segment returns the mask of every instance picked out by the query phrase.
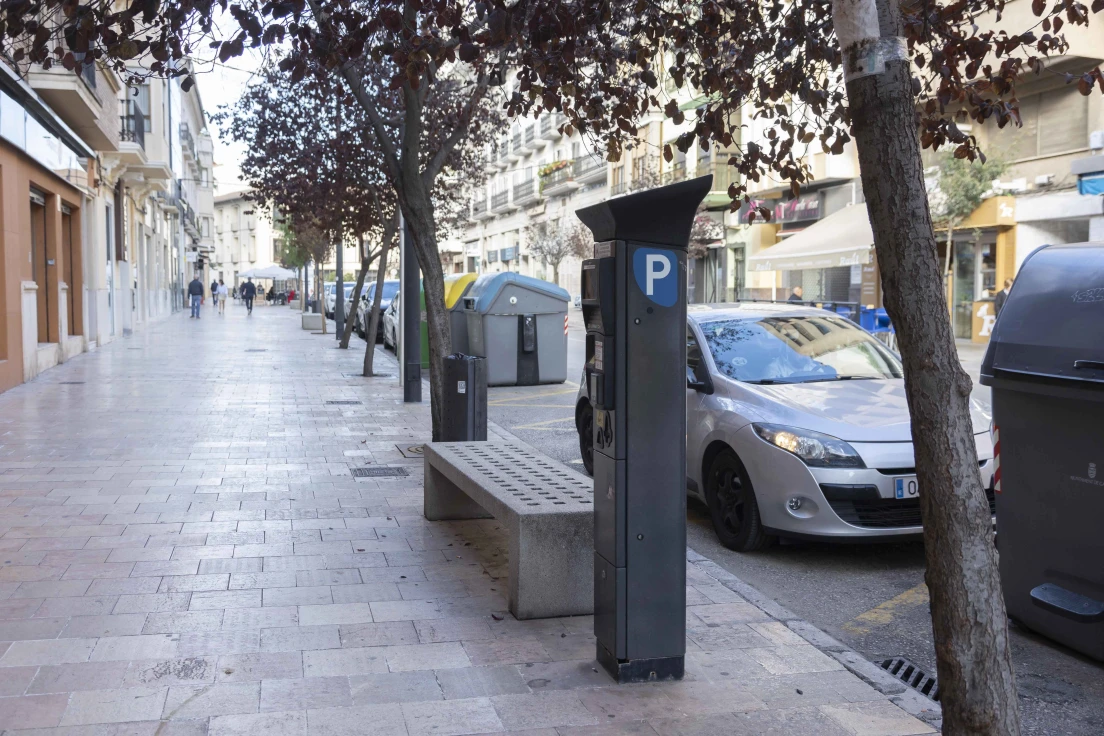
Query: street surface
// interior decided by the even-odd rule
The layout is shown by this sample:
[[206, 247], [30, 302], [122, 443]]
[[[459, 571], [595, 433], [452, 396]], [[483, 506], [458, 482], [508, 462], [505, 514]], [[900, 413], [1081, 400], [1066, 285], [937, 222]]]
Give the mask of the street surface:
[[[927, 591], [923, 581], [925, 562], [922, 543], [879, 545], [784, 544], [758, 554], [738, 554], [719, 545], [704, 506], [690, 502], [688, 540], [694, 550], [710, 558], [772, 598], [875, 661], [902, 655], [935, 675], [935, 667]], [[1104, 668], [1012, 625], [1012, 638], [1026, 733], [1096, 736], [1104, 732]], [[580, 309], [569, 310], [568, 384], [544, 386], [489, 389], [489, 419], [575, 469], [581, 469], [574, 419], [574, 402], [586, 349]], [[973, 397], [988, 408], [989, 389], [976, 384], [985, 347], [963, 342], [959, 344], [960, 359], [975, 383]]]

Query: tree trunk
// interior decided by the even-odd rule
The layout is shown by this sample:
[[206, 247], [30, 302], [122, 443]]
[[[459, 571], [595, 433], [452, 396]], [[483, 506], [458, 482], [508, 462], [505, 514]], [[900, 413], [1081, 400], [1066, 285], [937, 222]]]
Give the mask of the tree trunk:
[[358, 275], [352, 295], [352, 300], [351, 315], [345, 322], [342, 336], [339, 344], [341, 349], [347, 349], [354, 324], [356, 320], [357, 310], [367, 270], [370, 267], [371, 259], [363, 255], [363, 244], [361, 244], [362, 258], [360, 271]]
[[[889, 0], [833, 0], [834, 23], [848, 72], [847, 88], [852, 122], [887, 309], [895, 327], [903, 363], [920, 494], [935, 645], [945, 734], [1019, 735], [1020, 727], [1005, 608], [998, 573], [989, 507], [980, 478], [970, 412], [971, 383], [958, 360], [923, 177], [909, 62], [887, 42], [903, 35], [898, 7]], [[884, 71], [857, 75], [859, 63], [866, 65], [872, 44], [880, 37], [879, 49], [890, 46]]]
[[558, 268], [559, 264], [557, 263], [552, 265], [553, 275], [553, 282], [557, 285], [559, 285], [559, 275]]
[[383, 242], [379, 259], [376, 282], [376, 287], [371, 308], [366, 341], [366, 347], [362, 375], [367, 377], [374, 375], [374, 360], [377, 330], [381, 316], [381, 302], [386, 276], [387, 261], [392, 243], [397, 229], [397, 215], [385, 228]]
[[421, 268], [425, 298], [428, 332], [432, 430], [432, 441], [439, 441], [442, 424], [442, 410], [444, 398], [443, 360], [451, 350], [451, 326], [444, 299], [443, 270], [437, 247], [434, 210], [429, 190], [420, 176], [408, 178], [405, 196], [401, 198], [403, 215], [407, 220], [413, 235], [415, 251]]

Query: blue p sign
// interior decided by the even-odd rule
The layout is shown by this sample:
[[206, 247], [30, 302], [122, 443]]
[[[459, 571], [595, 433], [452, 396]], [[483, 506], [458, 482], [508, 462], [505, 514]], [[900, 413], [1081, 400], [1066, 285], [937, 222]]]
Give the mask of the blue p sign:
[[678, 297], [677, 290], [678, 278], [675, 255], [667, 250], [651, 248], [638, 248], [633, 255], [633, 271], [636, 282], [647, 298], [660, 306], [669, 307], [674, 305]]

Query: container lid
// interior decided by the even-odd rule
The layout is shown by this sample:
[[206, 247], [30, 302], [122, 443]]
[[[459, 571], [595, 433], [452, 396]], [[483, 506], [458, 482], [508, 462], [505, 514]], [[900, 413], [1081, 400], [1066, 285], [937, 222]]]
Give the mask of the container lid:
[[1104, 384], [1104, 243], [1045, 246], [1033, 252], [1023, 264], [994, 327], [981, 371], [981, 382], [988, 386], [1000, 372], [1007, 372], [1021, 378], [1061, 379]]
[[477, 278], [477, 274], [471, 273], [465, 274], [455, 274], [444, 277], [445, 299], [445, 304], [446, 308], [451, 309], [458, 303], [469, 287]]
[[483, 274], [476, 279], [464, 297], [465, 308], [485, 312], [491, 309], [498, 294], [510, 284], [550, 297], [568, 302], [570, 298], [566, 290], [554, 284], [538, 279], [511, 272], [503, 272], [495, 274]]

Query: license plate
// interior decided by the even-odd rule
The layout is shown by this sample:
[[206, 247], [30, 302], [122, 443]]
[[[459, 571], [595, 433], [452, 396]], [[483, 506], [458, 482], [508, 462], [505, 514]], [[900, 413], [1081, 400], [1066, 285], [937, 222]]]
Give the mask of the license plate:
[[916, 476], [903, 476], [894, 478], [895, 497], [898, 499], [912, 499], [918, 497], [918, 485]]

